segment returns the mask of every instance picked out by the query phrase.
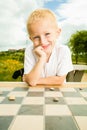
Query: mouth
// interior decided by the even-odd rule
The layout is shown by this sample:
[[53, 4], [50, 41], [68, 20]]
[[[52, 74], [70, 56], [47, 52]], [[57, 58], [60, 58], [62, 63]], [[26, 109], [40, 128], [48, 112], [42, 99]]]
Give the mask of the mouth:
[[50, 45], [49, 43], [48, 45], [43, 45], [43, 47], [42, 45], [43, 49], [47, 49]]

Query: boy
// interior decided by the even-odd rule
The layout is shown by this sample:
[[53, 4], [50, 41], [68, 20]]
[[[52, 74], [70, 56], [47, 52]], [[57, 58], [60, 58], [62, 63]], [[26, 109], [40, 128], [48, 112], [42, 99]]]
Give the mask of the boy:
[[60, 34], [61, 30], [58, 26], [56, 18], [54, 14], [50, 10], [46, 9], [38, 9], [34, 11], [33, 11], [28, 19], [27, 24], [27, 28], [29, 36], [33, 44], [28, 45], [28, 46], [25, 51], [24, 70], [24, 72], [23, 81], [27, 82], [29, 85], [34, 86], [38, 84], [49, 84], [47, 85], [55, 84], [53, 85], [59, 84], [59, 85], [63, 84], [64, 81], [68, 72], [72, 70], [73, 68], [72, 64], [70, 51], [68, 47], [67, 46], [58, 44], [58, 38]]

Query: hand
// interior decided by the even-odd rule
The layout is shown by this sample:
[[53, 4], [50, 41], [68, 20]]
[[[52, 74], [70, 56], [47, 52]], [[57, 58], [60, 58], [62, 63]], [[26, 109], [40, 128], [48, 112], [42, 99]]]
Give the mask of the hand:
[[47, 57], [46, 53], [45, 53], [43, 48], [40, 46], [39, 46], [35, 48], [34, 51], [34, 52], [38, 58], [39, 59], [43, 59], [46, 63]]

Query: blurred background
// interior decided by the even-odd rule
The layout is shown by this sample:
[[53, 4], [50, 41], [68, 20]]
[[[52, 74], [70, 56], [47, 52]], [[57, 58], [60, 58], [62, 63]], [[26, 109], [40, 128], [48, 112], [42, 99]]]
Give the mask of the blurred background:
[[[23, 68], [24, 62], [24, 53], [25, 49], [28, 44], [32, 44], [28, 37], [26, 27], [26, 22], [29, 15], [32, 11], [38, 8], [47, 8], [52, 10], [56, 15], [58, 21], [58, 25], [60, 26], [62, 30], [61, 35], [59, 39], [59, 43], [68, 45], [71, 51], [73, 64], [76, 65], [83, 65], [87, 66], [87, 13], [87, 0], [39, 0], [31, 0], [33, 1], [25, 0], [2, 0], [4, 1], [0, 1], [0, 81], [21, 81], [21, 76], [20, 76], [16, 79], [15, 80], [12, 76], [14, 72]], [[87, 70], [85, 69], [82, 80], [80, 80], [84, 82], [86, 81], [87, 83]], [[84, 67], [81, 68], [84, 69]]]

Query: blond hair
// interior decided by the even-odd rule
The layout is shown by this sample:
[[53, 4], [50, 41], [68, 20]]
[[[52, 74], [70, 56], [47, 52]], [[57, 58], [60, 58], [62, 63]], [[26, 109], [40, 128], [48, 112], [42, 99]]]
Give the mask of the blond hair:
[[49, 19], [57, 26], [58, 26], [57, 23], [56, 16], [55, 15], [51, 10], [47, 9], [37, 9], [35, 10], [34, 10], [28, 18], [27, 23], [27, 30], [29, 34], [30, 32], [30, 28], [31, 24], [33, 24], [41, 20], [49, 18], [47, 19]]

